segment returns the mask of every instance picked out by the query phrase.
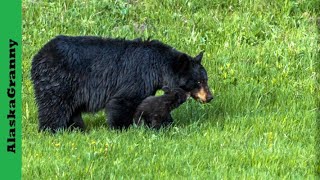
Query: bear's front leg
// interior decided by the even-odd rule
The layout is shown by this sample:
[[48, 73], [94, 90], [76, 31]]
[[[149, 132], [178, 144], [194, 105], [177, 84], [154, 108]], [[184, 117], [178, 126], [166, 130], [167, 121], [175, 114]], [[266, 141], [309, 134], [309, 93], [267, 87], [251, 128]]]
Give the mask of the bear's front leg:
[[132, 123], [133, 125], [133, 116], [138, 103], [134, 103], [134, 101], [129, 99], [123, 98], [116, 98], [111, 100], [110, 100], [107, 105], [106, 109], [108, 116], [107, 121], [110, 128], [115, 129], [124, 129], [128, 128]]

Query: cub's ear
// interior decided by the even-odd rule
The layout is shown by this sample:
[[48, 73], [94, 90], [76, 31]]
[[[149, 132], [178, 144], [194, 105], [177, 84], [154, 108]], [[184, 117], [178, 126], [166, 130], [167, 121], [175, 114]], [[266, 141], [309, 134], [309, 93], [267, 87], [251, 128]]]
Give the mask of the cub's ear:
[[176, 60], [174, 60], [173, 66], [173, 70], [176, 72], [182, 72], [186, 71], [189, 67], [190, 61], [188, 57], [188, 55], [187, 55], [183, 53], [184, 54], [180, 54]]
[[202, 51], [194, 58], [195, 62], [201, 63], [204, 52], [205, 51]]
[[167, 94], [170, 93], [170, 88], [167, 86], [163, 86], [162, 89], [166, 95]]

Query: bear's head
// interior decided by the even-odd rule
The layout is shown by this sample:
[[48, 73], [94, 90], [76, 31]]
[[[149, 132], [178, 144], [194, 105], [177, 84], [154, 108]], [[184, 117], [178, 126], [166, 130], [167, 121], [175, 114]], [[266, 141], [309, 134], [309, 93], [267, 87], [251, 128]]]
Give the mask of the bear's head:
[[173, 69], [174, 72], [176, 77], [175, 80], [177, 84], [177, 86], [188, 92], [190, 92], [192, 97], [196, 100], [197, 100], [203, 103], [207, 103], [211, 101], [213, 97], [212, 93], [211, 93], [207, 83], [208, 81], [207, 73], [205, 69], [202, 65], [201, 63], [203, 55], [203, 52], [200, 52], [197, 56], [193, 58], [186, 54], [182, 53], [180, 54], [174, 62]]

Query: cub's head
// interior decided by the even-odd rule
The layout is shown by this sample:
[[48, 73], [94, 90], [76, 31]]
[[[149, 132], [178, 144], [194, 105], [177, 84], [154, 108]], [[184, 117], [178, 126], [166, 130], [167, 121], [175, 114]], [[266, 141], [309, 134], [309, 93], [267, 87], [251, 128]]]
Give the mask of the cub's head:
[[163, 88], [162, 86], [162, 90], [163, 90], [165, 95], [173, 96], [175, 101], [176, 101], [177, 105], [179, 105], [185, 102], [190, 95], [190, 93], [180, 88], [174, 88], [170, 89], [168, 86], [164, 86]]
[[183, 53], [180, 55], [178, 57], [174, 64], [174, 68], [173, 68], [176, 75], [176, 79], [179, 87], [186, 91], [191, 93], [191, 95], [194, 99], [199, 101], [203, 103], [207, 103], [211, 101], [213, 98], [213, 96], [208, 86], [208, 80], [207, 73], [205, 69], [202, 65], [201, 63], [203, 55], [203, 52], [199, 53], [196, 57], [191, 57]]

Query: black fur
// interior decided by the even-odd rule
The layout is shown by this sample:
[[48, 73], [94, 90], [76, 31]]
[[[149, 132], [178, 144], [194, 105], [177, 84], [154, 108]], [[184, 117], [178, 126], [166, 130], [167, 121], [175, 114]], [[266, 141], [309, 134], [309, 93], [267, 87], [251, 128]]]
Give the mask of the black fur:
[[108, 122], [111, 128], [123, 129], [133, 123], [133, 116], [137, 106], [147, 97], [155, 94], [156, 91], [165, 85], [171, 87], [181, 87], [188, 91], [195, 90], [200, 87], [196, 82], [207, 78], [205, 71], [197, 58], [193, 58], [175, 49], [156, 40], [148, 41], [143, 41], [140, 39], [131, 40], [117, 39], [111, 39], [88, 36], [71, 37], [67, 36], [57, 36], [46, 44], [34, 57], [32, 62], [31, 75], [34, 86], [36, 101], [38, 106], [39, 120], [39, 130], [50, 129], [53, 133], [57, 130], [70, 127], [84, 129], [84, 124], [80, 114], [83, 112], [95, 112], [105, 108], [108, 115]]
[[172, 122], [172, 118], [170, 112], [174, 109], [178, 107], [187, 100], [188, 97], [187, 92], [180, 88], [176, 88], [170, 89], [168, 87], [164, 87], [163, 89], [165, 93], [164, 95], [160, 96], [150, 96], [143, 100], [142, 102], [137, 108], [136, 112], [134, 116], [134, 122], [139, 125], [143, 123], [152, 128], [158, 129], [163, 125], [167, 125], [171, 123]]

